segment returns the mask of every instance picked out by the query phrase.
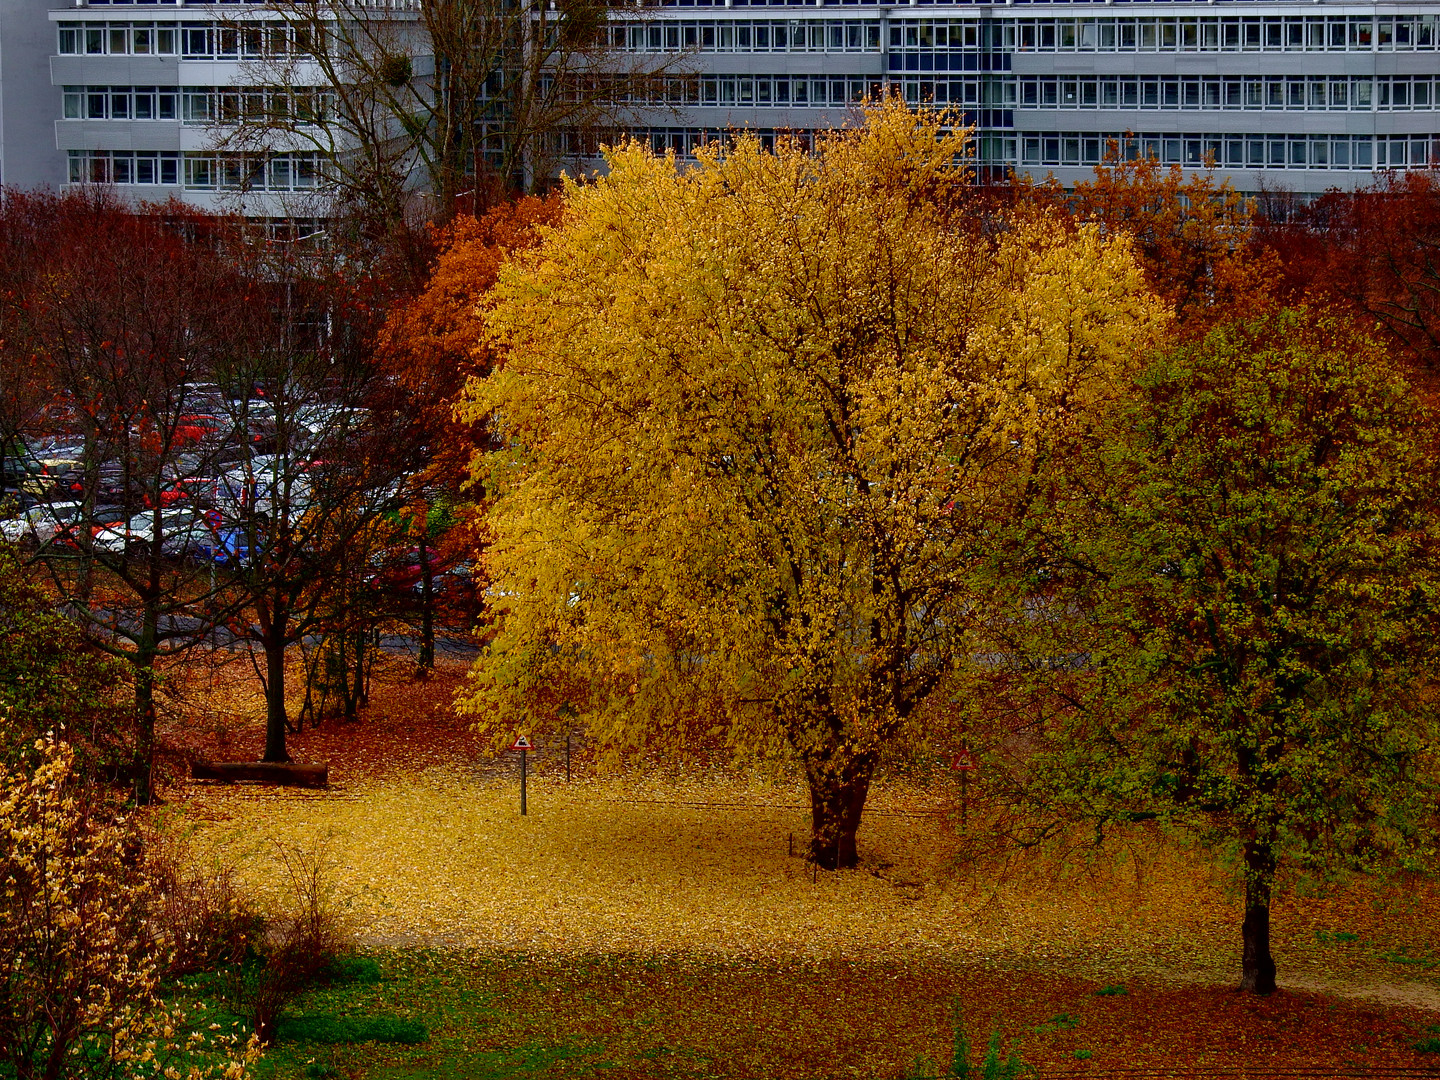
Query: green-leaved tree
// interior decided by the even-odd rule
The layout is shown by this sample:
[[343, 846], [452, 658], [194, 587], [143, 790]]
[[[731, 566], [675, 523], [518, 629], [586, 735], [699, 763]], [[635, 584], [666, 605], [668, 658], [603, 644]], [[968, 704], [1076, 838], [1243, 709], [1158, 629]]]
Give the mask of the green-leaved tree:
[[1133, 400], [1071, 484], [1060, 484], [1035, 532], [1055, 542], [1032, 590], [1052, 617], [1012, 622], [1049, 697], [1027, 744], [1042, 751], [1022, 765], [1026, 784], [1041, 806], [1103, 821], [1159, 818], [1238, 856], [1244, 883], [1242, 988], [1266, 994], [1277, 985], [1268, 924], [1278, 875], [1284, 871], [1432, 865], [1439, 743], [1432, 673], [1437, 572], [1434, 462], [1424, 439], [1430, 420], [1382, 351], [1344, 322], [1311, 311], [1289, 311], [1215, 330], [1203, 341], [1161, 357], [1140, 377]]

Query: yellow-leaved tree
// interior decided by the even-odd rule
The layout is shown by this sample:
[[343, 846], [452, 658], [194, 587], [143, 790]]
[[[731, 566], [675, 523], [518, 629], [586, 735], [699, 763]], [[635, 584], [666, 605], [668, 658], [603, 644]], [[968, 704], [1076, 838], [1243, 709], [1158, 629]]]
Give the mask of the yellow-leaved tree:
[[633, 145], [610, 153], [608, 177], [566, 189], [564, 221], [502, 273], [485, 319], [505, 352], [501, 369], [469, 386], [464, 411], [488, 419], [506, 448], [478, 459], [494, 501], [487, 564], [500, 630], [476, 667], [462, 703], [498, 738], [558, 716], [582, 719], [599, 743], [616, 754], [724, 738], [737, 752], [794, 752], [811, 785], [813, 828], [809, 857], [826, 867], [855, 865], [855, 834], [881, 750], [975, 651], [968, 634], [989, 611], [978, 573], [996, 522], [1016, 515], [1035, 471], [1123, 382], [1131, 359], [1167, 325], [1125, 242], [1039, 214], [1008, 220], [980, 215], [968, 189], [966, 136], [950, 115], [912, 113], [893, 101], [867, 110], [863, 126], [769, 149], [749, 135], [703, 153], [692, 169]]

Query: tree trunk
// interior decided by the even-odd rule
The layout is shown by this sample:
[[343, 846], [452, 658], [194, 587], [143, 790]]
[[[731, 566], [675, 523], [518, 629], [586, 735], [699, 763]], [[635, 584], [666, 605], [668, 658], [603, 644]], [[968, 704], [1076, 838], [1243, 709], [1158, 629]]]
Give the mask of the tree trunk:
[[853, 867], [857, 864], [856, 836], [876, 763], [874, 754], [808, 759], [805, 764], [810, 787], [812, 807], [812, 836], [808, 858], [822, 868], [829, 870]]
[[153, 797], [152, 773], [154, 764], [156, 715], [154, 666], [158, 635], [158, 614], [153, 604], [147, 604], [142, 617], [141, 630], [133, 660], [135, 668], [135, 710], [136, 730], [131, 769], [134, 803], [138, 806], [149, 805]]
[[419, 544], [419, 556], [421, 572], [421, 631], [418, 662], [417, 666], [419, 674], [426, 675], [433, 669], [435, 648], [434, 637], [434, 617], [433, 574], [429, 549], [426, 539], [422, 534]]
[[1242, 929], [1243, 942], [1241, 990], [1263, 995], [1273, 993], [1276, 988], [1276, 968], [1270, 950], [1270, 905], [1276, 862], [1272, 845], [1266, 840], [1251, 840], [1246, 843], [1244, 853], [1246, 872], [1245, 914]]
[[156, 712], [154, 698], [154, 672], [149, 663], [142, 662], [135, 669], [135, 701], [136, 733], [129, 778], [132, 784], [134, 803], [138, 806], [148, 806], [153, 798], [152, 773], [154, 760]]
[[364, 690], [364, 675], [366, 659], [367, 634], [363, 629], [347, 633], [347, 637], [352, 638], [354, 646], [354, 657], [353, 670], [346, 674], [347, 684], [345, 698], [345, 719], [352, 722], [358, 719], [359, 709], [363, 706]]
[[267, 711], [266, 742], [263, 760], [267, 762], [286, 762], [290, 760], [286, 747], [287, 719], [285, 701], [285, 644], [282, 637], [267, 635], [262, 643], [266, 654], [266, 680], [265, 691]]

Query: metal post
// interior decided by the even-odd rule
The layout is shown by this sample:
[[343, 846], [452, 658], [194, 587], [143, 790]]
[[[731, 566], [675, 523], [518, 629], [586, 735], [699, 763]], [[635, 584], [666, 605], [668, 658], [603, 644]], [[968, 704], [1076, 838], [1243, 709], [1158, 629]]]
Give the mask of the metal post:
[[968, 826], [968, 770], [961, 772], [960, 782], [961, 786], [962, 808], [962, 832], [966, 830]]
[[571, 782], [571, 733], [567, 729], [566, 746], [566, 775], [567, 783]]
[[521, 816], [526, 816], [527, 812], [526, 791], [527, 761], [527, 751], [522, 748], [521, 753], [520, 802], [520, 810]]

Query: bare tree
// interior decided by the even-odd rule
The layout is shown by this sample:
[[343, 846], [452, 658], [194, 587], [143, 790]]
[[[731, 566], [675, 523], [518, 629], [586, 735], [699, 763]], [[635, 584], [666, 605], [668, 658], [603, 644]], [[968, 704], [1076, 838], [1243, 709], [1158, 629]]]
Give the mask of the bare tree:
[[15, 394], [65, 403], [63, 419], [36, 412], [24, 426], [30, 460], [48, 468], [26, 479], [37, 506], [29, 511], [37, 562], [49, 577], [51, 589], [94, 646], [126, 663], [133, 685], [134, 747], [128, 768], [137, 802], [148, 801], [154, 752], [158, 669], [166, 659], [202, 641], [233, 604], [187, 556], [210, 530], [200, 486], [231, 433], [211, 409], [205, 387], [254, 337], [255, 288], [222, 253], [225, 223], [174, 207], [132, 209], [102, 191], [82, 191], [9, 201], [4, 224], [14, 240], [24, 231], [33, 242], [11, 245], [17, 256], [28, 251], [12, 348], [31, 356], [42, 381]]
[[[263, 153], [275, 147], [309, 147], [330, 159], [328, 181], [340, 202], [386, 230], [402, 227], [408, 208], [425, 220], [446, 220], [459, 208], [474, 210], [502, 193], [541, 187], [565, 164], [593, 157], [598, 137], [635, 122], [650, 102], [663, 100], [666, 80], [685, 76], [684, 54], [629, 53], [619, 46], [618, 21], [641, 10], [632, 0], [433, 0], [276, 0], [262, 11], [237, 16], [236, 34], [249, 34], [248, 85], [212, 114], [219, 148], [238, 153]], [[419, 191], [433, 201], [415, 206]]]
[[263, 666], [257, 664], [267, 703], [265, 761], [287, 761], [286, 734], [294, 729], [286, 707], [287, 651], [310, 635], [325, 632], [367, 571], [364, 555], [371, 535], [400, 504], [401, 481], [417, 459], [412, 444], [416, 428], [396, 399], [396, 389], [373, 360], [371, 345], [380, 308], [367, 293], [369, 281], [339, 242], [270, 256], [254, 248], [258, 263], [250, 273], [268, 284], [267, 322], [227, 376], [231, 382], [262, 388], [268, 437], [264, 445], [247, 446], [217, 484], [217, 506], [227, 526], [209, 556], [218, 577], [246, 602], [248, 615], [233, 626], [237, 635], [263, 653]]

